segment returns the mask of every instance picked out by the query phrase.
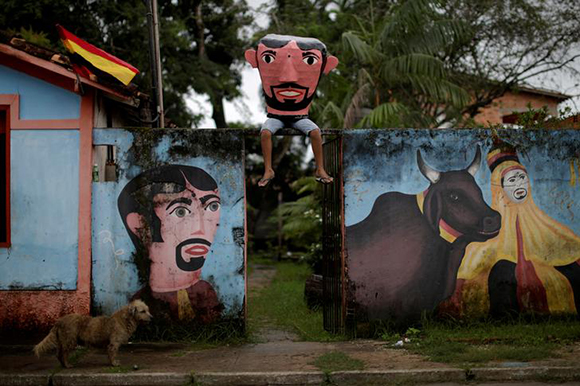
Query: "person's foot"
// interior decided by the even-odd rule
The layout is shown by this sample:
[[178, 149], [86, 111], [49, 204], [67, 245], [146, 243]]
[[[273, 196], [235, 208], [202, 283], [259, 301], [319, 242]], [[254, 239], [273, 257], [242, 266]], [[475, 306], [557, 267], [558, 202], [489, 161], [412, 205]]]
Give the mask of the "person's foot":
[[324, 184], [329, 184], [333, 182], [333, 178], [330, 176], [324, 171], [319, 171], [315, 174], [315, 178], [317, 182]]
[[261, 187], [266, 187], [275, 176], [275, 175], [274, 171], [266, 171], [263, 176], [258, 182], [258, 186]]

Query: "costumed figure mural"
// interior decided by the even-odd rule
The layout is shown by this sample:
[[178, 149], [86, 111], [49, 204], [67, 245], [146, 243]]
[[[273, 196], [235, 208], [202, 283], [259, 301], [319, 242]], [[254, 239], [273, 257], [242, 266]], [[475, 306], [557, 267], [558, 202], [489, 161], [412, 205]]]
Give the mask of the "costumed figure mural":
[[492, 208], [502, 215], [501, 231], [497, 237], [482, 243], [474, 243], [468, 246], [463, 262], [458, 272], [458, 284], [454, 295], [441, 310], [468, 317], [499, 316], [509, 313], [564, 314], [577, 313], [580, 307], [580, 237], [567, 227], [550, 217], [535, 204], [532, 193], [532, 188], [527, 169], [520, 161], [515, 149], [509, 144], [497, 142], [486, 157], [491, 173]]
[[369, 215], [362, 221], [346, 228], [346, 235], [349, 263], [348, 272], [360, 314], [368, 316], [369, 320], [390, 319], [404, 323], [417, 320], [423, 312], [432, 312], [439, 303], [451, 296], [454, 292], [457, 271], [463, 258], [465, 249], [471, 242], [484, 241], [497, 235], [500, 227], [500, 216], [485, 203], [481, 191], [474, 178], [481, 165], [481, 153], [478, 146], [472, 162], [466, 169], [443, 172], [436, 171], [424, 162], [419, 149], [417, 153], [417, 166], [430, 185], [424, 192], [414, 195], [397, 192], [388, 192], [378, 196]]
[[268, 34], [259, 41], [257, 49], [248, 49], [245, 53], [245, 57], [252, 67], [259, 70], [268, 113], [268, 118], [262, 126], [260, 134], [265, 167], [264, 175], [257, 184], [261, 187], [265, 187], [274, 177], [275, 173], [272, 167], [272, 135], [281, 128], [286, 127], [297, 129], [310, 138], [316, 164], [315, 176], [317, 181], [325, 184], [333, 181], [332, 177], [328, 175], [324, 168], [323, 161], [322, 139], [319, 127], [309, 119], [308, 112], [313, 99], [322, 74], [327, 74], [338, 65], [338, 59], [332, 55], [328, 55], [326, 46], [319, 39], [284, 35]]
[[147, 284], [132, 299], [143, 298], [149, 305], [152, 301], [167, 306], [171, 317], [180, 320], [195, 320], [206, 323], [218, 320], [223, 309], [216, 292], [210, 283], [201, 279], [202, 268], [210, 251], [220, 220], [220, 195], [216, 181], [210, 175], [200, 168], [180, 165], [168, 165], [145, 171], [134, 178], [125, 186], [118, 198], [118, 208], [123, 222], [136, 249], [135, 260], [139, 270], [140, 279]]

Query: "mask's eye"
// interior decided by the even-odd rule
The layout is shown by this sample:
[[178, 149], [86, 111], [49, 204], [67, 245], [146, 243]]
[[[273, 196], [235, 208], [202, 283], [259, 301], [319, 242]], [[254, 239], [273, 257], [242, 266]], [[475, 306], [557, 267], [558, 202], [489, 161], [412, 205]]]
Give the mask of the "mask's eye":
[[220, 203], [217, 201], [213, 201], [207, 205], [205, 209], [207, 210], [208, 209], [213, 212], [216, 212], [220, 207]]
[[310, 55], [303, 58], [303, 62], [311, 66], [317, 63], [318, 63], [318, 58], [314, 56]]
[[176, 208], [169, 214], [174, 215], [179, 218], [182, 218], [192, 212], [188, 209], [180, 206]]
[[275, 56], [271, 54], [265, 54], [263, 55], [262, 56], [262, 61], [263, 61], [268, 64], [269, 64], [275, 61]]

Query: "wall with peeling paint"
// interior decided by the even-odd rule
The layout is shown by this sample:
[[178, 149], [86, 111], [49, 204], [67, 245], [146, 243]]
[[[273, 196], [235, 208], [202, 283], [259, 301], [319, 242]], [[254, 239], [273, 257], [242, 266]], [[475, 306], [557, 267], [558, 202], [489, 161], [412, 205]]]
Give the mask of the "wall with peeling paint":
[[[238, 132], [207, 130], [142, 130], [94, 129], [94, 145], [112, 145], [116, 147], [118, 174], [118, 181], [93, 183], [92, 235], [93, 267], [93, 307], [100, 313], [110, 313], [149, 287], [149, 276], [137, 267], [145, 261], [148, 270], [151, 257], [147, 256], [139, 262], [135, 259], [140, 257], [122, 220], [118, 204], [120, 194], [130, 181], [144, 172], [168, 165], [185, 165], [202, 170], [215, 180], [221, 201], [219, 224], [201, 270], [201, 280], [214, 289], [221, 307], [221, 318], [236, 318], [242, 316], [244, 310], [245, 294], [245, 205], [243, 138]], [[162, 263], [177, 275], [184, 272], [175, 267], [176, 252], [164, 252]], [[195, 303], [192, 299], [194, 314], [200, 315], [201, 311], [195, 309]], [[184, 216], [190, 210], [182, 209], [178, 216]], [[151, 301], [157, 302], [159, 297], [155, 297]], [[167, 240], [156, 244], [162, 246]], [[181, 314], [174, 316], [181, 320]]]
[[[580, 308], [580, 141], [580, 131], [549, 131], [527, 132], [512, 130], [499, 130], [501, 140], [516, 147], [519, 160], [516, 168], [525, 169], [529, 182], [525, 204], [508, 203], [500, 185], [493, 190], [494, 179], [485, 159], [494, 147], [491, 131], [483, 130], [357, 130], [344, 132], [344, 181], [348, 298], [359, 322], [387, 319], [403, 322], [417, 319], [422, 311], [448, 313], [461, 317], [475, 317], [497, 312], [577, 313]], [[417, 150], [428, 166], [443, 173], [439, 182], [433, 184], [419, 171]], [[460, 170], [466, 169], [474, 159], [478, 146], [481, 150], [481, 166], [472, 178]], [[459, 217], [454, 218], [452, 200], [469, 202]], [[487, 236], [469, 236], [478, 230], [474, 218], [487, 223]], [[500, 233], [492, 234], [494, 214], [488, 208], [502, 215]], [[426, 211], [430, 211], [432, 220], [438, 216], [447, 221], [431, 224], [426, 219]], [[466, 184], [459, 185], [457, 178], [463, 178]], [[436, 187], [445, 187], [438, 192], [435, 198]]]

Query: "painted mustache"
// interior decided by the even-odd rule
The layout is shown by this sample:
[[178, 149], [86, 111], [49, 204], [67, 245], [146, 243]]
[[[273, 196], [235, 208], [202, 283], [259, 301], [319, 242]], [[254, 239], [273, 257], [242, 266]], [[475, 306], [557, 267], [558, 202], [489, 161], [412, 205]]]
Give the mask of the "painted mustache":
[[[205, 264], [205, 257], [209, 251], [211, 244], [208, 240], [197, 238], [185, 240], [176, 247], [176, 264], [179, 269], [190, 272], [198, 270]], [[188, 262], [184, 257], [185, 253]], [[183, 249], [188, 246], [190, 246], [189, 248]]]

